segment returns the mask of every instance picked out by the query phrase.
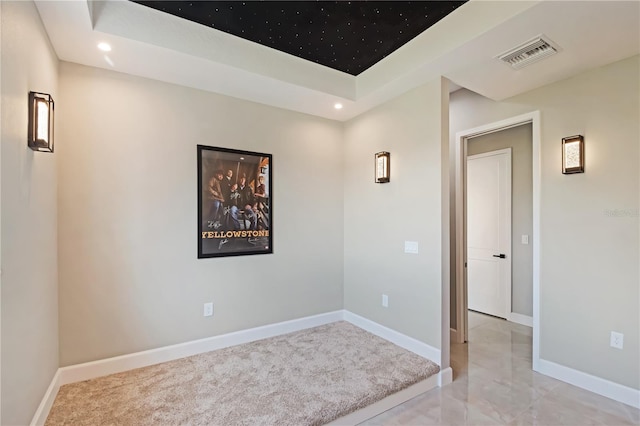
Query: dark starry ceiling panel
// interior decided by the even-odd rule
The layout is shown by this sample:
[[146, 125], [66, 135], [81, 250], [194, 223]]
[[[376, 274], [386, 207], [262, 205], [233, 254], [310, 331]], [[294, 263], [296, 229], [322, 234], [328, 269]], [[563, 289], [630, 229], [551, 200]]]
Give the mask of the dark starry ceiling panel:
[[464, 1], [247, 1], [134, 1], [134, 2], [258, 43], [355, 76], [367, 69], [430, 27], [466, 2]]

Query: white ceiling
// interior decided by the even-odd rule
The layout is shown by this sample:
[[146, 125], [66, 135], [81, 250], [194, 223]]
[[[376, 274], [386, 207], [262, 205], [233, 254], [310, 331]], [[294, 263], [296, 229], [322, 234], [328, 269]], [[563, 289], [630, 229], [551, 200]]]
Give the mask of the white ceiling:
[[[75, 0], [71, 1], [35, 1], [55, 52], [61, 60], [112, 70], [213, 92], [340, 121], [347, 120], [432, 79], [445, 76], [458, 86], [464, 87], [495, 100], [501, 100], [602, 65], [640, 53], [640, 1], [494, 1], [472, 0], [377, 64], [355, 77], [183, 19], [124, 0], [100, 1]], [[559, 53], [518, 71], [498, 61], [495, 56], [542, 33], [561, 48]], [[114, 50], [106, 54], [95, 47], [100, 42], [109, 42]], [[341, 111], [332, 107], [337, 101], [345, 105]]]

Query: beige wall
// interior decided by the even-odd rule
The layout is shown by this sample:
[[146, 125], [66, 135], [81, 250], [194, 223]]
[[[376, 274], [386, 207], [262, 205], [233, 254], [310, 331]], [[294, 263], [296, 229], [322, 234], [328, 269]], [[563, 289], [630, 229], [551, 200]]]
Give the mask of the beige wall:
[[51, 47], [35, 6], [32, 2], [4, 2], [0, 3], [2, 40], [1, 49], [2, 79], [1, 132], [1, 203], [2, 207], [1, 230], [2, 257], [1, 320], [2, 349], [1, 358], [2, 417], [0, 423], [4, 425], [29, 424], [58, 367], [58, 336], [57, 259], [56, 154], [34, 152], [27, 147], [28, 92], [32, 90], [50, 93], [57, 102], [58, 61]]
[[[635, 56], [529, 92], [502, 102], [494, 102], [465, 90], [454, 93], [451, 98], [451, 133], [536, 110], [541, 110], [541, 187], [540, 354], [541, 358], [636, 389], [640, 388], [639, 344], [640, 330], [640, 279], [637, 261], [639, 257], [639, 158], [640, 74], [639, 57]], [[584, 174], [566, 175], [561, 174], [561, 138], [581, 133], [585, 138], [586, 165]], [[624, 350], [609, 347], [610, 331], [624, 332]]]
[[[343, 197], [342, 124], [183, 87], [63, 62], [60, 70], [59, 177], [60, 358], [62, 366], [139, 351], [339, 309], [343, 308]], [[197, 227], [196, 148], [197, 143], [273, 154], [274, 254], [197, 260]], [[214, 317], [203, 317], [203, 302], [214, 301]]]
[[[447, 85], [435, 80], [343, 124], [200, 91], [63, 62], [58, 82], [58, 65], [32, 2], [1, 2], [2, 60], [1, 232], [2, 424], [28, 424], [57, 367], [147, 349], [344, 308], [440, 349], [448, 345], [442, 331], [442, 283], [447, 283], [447, 249], [446, 162], [446, 125], [448, 105], [441, 99]], [[541, 288], [541, 358], [639, 389], [639, 237], [639, 60], [637, 56], [497, 103], [462, 89], [451, 96], [451, 133], [535, 110], [542, 111]], [[275, 216], [274, 255], [196, 260], [196, 148], [197, 143], [273, 153]], [[57, 100], [56, 154], [34, 153], [26, 148], [26, 93], [31, 89], [51, 92]], [[586, 136], [587, 173], [564, 177], [560, 172], [560, 138], [578, 133]], [[392, 155], [392, 182], [373, 184], [373, 153], [388, 149]], [[625, 333], [625, 350], [608, 347], [610, 330]], [[406, 240], [420, 242], [419, 255], [402, 253]], [[216, 305], [213, 318], [202, 317], [202, 303], [211, 301]], [[381, 308], [381, 294], [389, 295], [389, 308]], [[34, 268], [34, 246], [40, 256]], [[60, 358], [58, 363], [58, 306]]]
[[[442, 100], [442, 84], [439, 79], [411, 91], [348, 122], [345, 126], [344, 233], [345, 270], [344, 275], [344, 301], [346, 309], [440, 349], [441, 345], [442, 254], [442, 204], [441, 200], [442, 168], [442, 141], [448, 141], [448, 135], [443, 135], [441, 123], [448, 109]], [[391, 152], [391, 182], [384, 184], [374, 184], [374, 153], [384, 150]], [[404, 241], [418, 241], [420, 254], [404, 254]], [[389, 295], [389, 308], [383, 308], [381, 304], [382, 293]]]
[[533, 224], [532, 164], [532, 124], [528, 124], [468, 139], [467, 152], [468, 156], [507, 148], [511, 148], [512, 170], [512, 224], [511, 228], [512, 238], [511, 246], [512, 278], [511, 304], [513, 312], [532, 317], [533, 311], [533, 252], [531, 243], [524, 245], [521, 239], [522, 235], [528, 235], [532, 240]]

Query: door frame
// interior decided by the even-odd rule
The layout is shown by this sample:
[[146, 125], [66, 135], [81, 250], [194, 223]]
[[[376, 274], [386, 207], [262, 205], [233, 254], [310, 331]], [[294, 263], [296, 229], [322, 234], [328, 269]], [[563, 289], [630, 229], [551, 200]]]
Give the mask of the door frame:
[[533, 226], [532, 240], [533, 260], [533, 350], [532, 356], [533, 370], [538, 370], [540, 355], [540, 261], [540, 208], [541, 162], [540, 153], [541, 139], [541, 114], [538, 110], [462, 131], [456, 133], [454, 170], [455, 176], [455, 236], [456, 246], [455, 250], [456, 292], [456, 341], [460, 343], [467, 341], [468, 331], [467, 304], [467, 280], [465, 264], [466, 254], [466, 187], [465, 183], [466, 169], [467, 143], [469, 138], [488, 134], [530, 123], [532, 127], [532, 160]]
[[[512, 148], [508, 148], [500, 149], [481, 153], [470, 156], [465, 156], [465, 175], [466, 177], [467, 162], [471, 159], [484, 158], [499, 155], [506, 155], [507, 167], [509, 172], [506, 184], [505, 191], [506, 202], [509, 207], [509, 213], [508, 218], [503, 218], [505, 225], [509, 230], [508, 246], [504, 251], [507, 257], [508, 262], [506, 271], [500, 270], [501, 274], [504, 271], [508, 278], [508, 285], [503, 288], [505, 298], [503, 308], [506, 315], [506, 319], [510, 319], [512, 308], [512, 278], [511, 274], [512, 268]], [[465, 194], [464, 202], [465, 214], [465, 258], [468, 262], [466, 251], [466, 239], [467, 233], [466, 224], [467, 192], [466, 178], [464, 182]], [[468, 300], [468, 288], [466, 288], [465, 295]], [[465, 273], [469, 269], [465, 267]], [[464, 282], [468, 284], [468, 279]], [[469, 137], [465, 139], [468, 142]]]

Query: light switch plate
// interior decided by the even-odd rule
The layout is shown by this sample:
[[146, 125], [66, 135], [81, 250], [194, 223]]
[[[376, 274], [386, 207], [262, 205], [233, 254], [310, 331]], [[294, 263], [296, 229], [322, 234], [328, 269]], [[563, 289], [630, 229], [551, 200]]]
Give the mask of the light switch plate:
[[522, 235], [521, 238], [521, 243], [527, 245], [525, 244], [529, 244], [529, 236], [527, 235]]
[[405, 241], [404, 246], [404, 251], [405, 253], [418, 254], [419, 250], [418, 242], [412, 241]]

